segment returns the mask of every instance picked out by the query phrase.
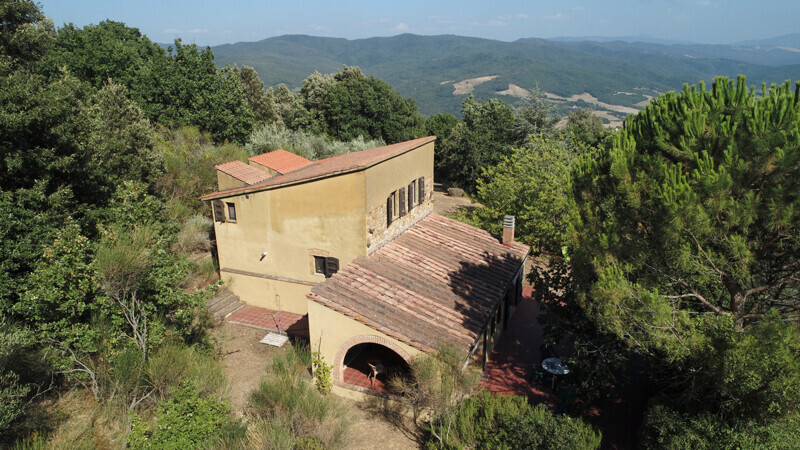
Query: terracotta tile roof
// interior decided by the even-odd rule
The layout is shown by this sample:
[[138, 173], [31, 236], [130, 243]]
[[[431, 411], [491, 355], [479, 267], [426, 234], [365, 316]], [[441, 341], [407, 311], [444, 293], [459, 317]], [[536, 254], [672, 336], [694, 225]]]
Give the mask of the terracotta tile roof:
[[425, 351], [435, 348], [440, 341], [449, 341], [468, 349], [472, 347], [492, 316], [495, 307], [503, 297], [509, 284], [521, 266], [529, 250], [527, 246], [517, 243], [510, 247], [502, 245], [497, 238], [482, 230], [435, 214], [431, 214], [367, 257], [359, 257], [324, 282], [315, 286], [308, 295], [310, 299], [360, 322], [389, 336]]
[[249, 160], [263, 166], [273, 169], [281, 174], [285, 174], [309, 165], [313, 164], [313, 162], [303, 157], [282, 149], [280, 149], [249, 158]]
[[243, 162], [239, 161], [231, 161], [214, 166], [216, 169], [233, 177], [249, 185], [257, 184], [271, 177], [270, 175]]
[[248, 192], [252, 192], [283, 185], [292, 184], [364, 169], [378, 163], [419, 147], [435, 140], [436, 136], [432, 136], [366, 150], [340, 155], [314, 162], [310, 165], [286, 174], [273, 177], [256, 185], [216, 192], [202, 196], [200, 200], [207, 200], [215, 198], [221, 198]]

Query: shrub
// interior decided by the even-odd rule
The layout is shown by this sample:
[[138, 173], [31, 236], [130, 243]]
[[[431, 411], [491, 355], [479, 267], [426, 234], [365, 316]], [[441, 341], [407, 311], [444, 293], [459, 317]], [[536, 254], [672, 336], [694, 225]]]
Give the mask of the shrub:
[[[292, 349], [283, 355], [276, 357], [273, 361], [268, 373], [250, 399], [250, 414], [259, 423], [254, 434], [247, 435], [251, 445], [255, 445], [261, 442], [286, 443], [287, 431], [293, 446], [306, 445], [298, 448], [312, 448], [312, 442], [319, 442], [323, 448], [341, 447], [349, 424], [346, 419], [345, 408], [335, 397], [322, 395], [312, 384], [308, 372], [310, 363], [307, 350], [303, 349], [299, 350]], [[280, 448], [280, 444], [273, 447]]]
[[157, 418], [155, 425], [151, 426], [145, 422], [136, 414], [132, 415], [132, 428], [128, 443], [132, 449], [146, 448], [175, 449], [198, 448], [209, 444], [215, 436], [221, 435], [226, 428], [235, 428], [239, 426], [228, 417], [230, 406], [215, 399], [203, 396], [193, 381], [184, 381], [179, 387], [174, 390], [174, 395], [168, 400], [162, 401], [156, 414]]
[[458, 404], [478, 389], [482, 374], [478, 369], [462, 367], [467, 355], [461, 349], [449, 344], [442, 344], [435, 354], [416, 357], [411, 364], [412, 377], [396, 377], [391, 380], [392, 388], [401, 395], [402, 401], [412, 407], [416, 419], [421, 411], [429, 411], [431, 416], [428, 430], [441, 446], [449, 440], [448, 436], [452, 429]]
[[182, 380], [191, 380], [202, 395], [214, 397], [221, 400], [227, 385], [223, 368], [212, 356], [180, 343], [168, 342], [161, 347], [149, 358], [147, 368], [147, 377], [151, 386], [162, 399], [167, 398], [171, 388], [180, 384]]
[[800, 440], [800, 418], [797, 414], [771, 422], [761, 422], [751, 419], [724, 419], [715, 414], [708, 413], [688, 414], [679, 412], [664, 405], [656, 405], [648, 410], [644, 425], [643, 440], [643, 448], [698, 449], [739, 448], [743, 449], [754, 448], [784, 449], [795, 448]]
[[185, 253], [206, 252], [211, 249], [210, 233], [213, 227], [212, 220], [199, 214], [195, 214], [184, 221], [178, 234], [176, 244], [177, 250]]
[[246, 148], [251, 155], [256, 155], [280, 149], [292, 152], [311, 160], [317, 160], [352, 152], [378, 147], [385, 145], [384, 141], [379, 139], [365, 140], [360, 136], [350, 141], [339, 141], [333, 140], [323, 135], [317, 135], [298, 130], [294, 131], [279, 128], [274, 125], [266, 125], [252, 133]]
[[332, 365], [325, 363], [324, 358], [319, 352], [314, 352], [313, 357], [314, 375], [317, 388], [322, 394], [326, 394], [330, 393], [332, 386]]
[[[442, 446], [448, 448], [476, 447], [481, 448], [512, 449], [520, 448], [533, 449], [597, 449], [601, 442], [601, 434], [581, 420], [565, 416], [555, 416], [542, 404], [532, 407], [524, 396], [504, 396], [482, 391], [479, 395], [465, 399], [457, 407], [448, 439], [441, 443], [437, 439], [428, 441], [428, 447]], [[428, 427], [436, 426], [435, 422]]]

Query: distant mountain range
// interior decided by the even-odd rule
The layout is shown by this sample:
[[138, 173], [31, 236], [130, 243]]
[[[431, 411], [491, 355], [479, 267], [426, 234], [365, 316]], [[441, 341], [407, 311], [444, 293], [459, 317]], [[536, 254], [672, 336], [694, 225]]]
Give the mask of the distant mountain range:
[[341, 69], [342, 65], [357, 65], [368, 75], [374, 75], [392, 84], [398, 92], [417, 101], [423, 114], [446, 112], [458, 115], [464, 96], [471, 92], [481, 98], [498, 97], [512, 102], [527, 89], [538, 88], [547, 93], [562, 113], [576, 107], [593, 107], [611, 123], [641, 108], [652, 96], [671, 90], [681, 90], [684, 83], [694, 84], [701, 80], [711, 81], [716, 76], [747, 75], [749, 83], [757, 85], [800, 78], [800, 45], [793, 46], [800, 34], [733, 45], [665, 44], [648, 42], [604, 41], [574, 38], [553, 40], [528, 38], [510, 42], [450, 35], [428, 36], [403, 34], [396, 36], [354, 40], [296, 35], [279, 36], [256, 42], [245, 42], [212, 47], [217, 63], [223, 65], [230, 63], [254, 67], [267, 87], [284, 83], [295, 90], [312, 71], [328, 73]]

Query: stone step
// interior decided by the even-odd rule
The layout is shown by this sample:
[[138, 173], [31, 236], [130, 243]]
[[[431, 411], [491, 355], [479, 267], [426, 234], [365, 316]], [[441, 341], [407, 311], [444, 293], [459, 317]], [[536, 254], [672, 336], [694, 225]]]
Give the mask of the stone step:
[[226, 304], [230, 302], [232, 298], [239, 299], [232, 292], [225, 290], [219, 292], [215, 297], [207, 301], [206, 305], [210, 309], [217, 305], [221, 303], [225, 303]]
[[237, 300], [237, 301], [233, 302], [229, 304], [224, 308], [214, 313], [215, 317], [219, 319], [223, 319], [240, 308], [245, 305], [245, 303]]
[[208, 308], [210, 312], [216, 315], [218, 312], [226, 308], [230, 305], [238, 301], [238, 297], [233, 296], [227, 298], [223, 301], [221, 301], [213, 305], [212, 307]]

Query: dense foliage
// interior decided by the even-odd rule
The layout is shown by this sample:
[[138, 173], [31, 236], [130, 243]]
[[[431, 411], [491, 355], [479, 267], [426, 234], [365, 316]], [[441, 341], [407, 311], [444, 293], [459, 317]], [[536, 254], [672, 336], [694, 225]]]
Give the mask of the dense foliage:
[[[651, 404], [645, 436], [652, 442], [680, 446], [693, 441], [705, 447], [785, 443], [790, 435], [777, 433], [778, 425], [795, 421], [800, 403], [800, 331], [797, 326], [800, 264], [799, 195], [800, 146], [798, 85], [793, 90], [789, 83], [764, 89], [759, 98], [742, 77], [736, 82], [722, 78], [715, 81], [711, 90], [687, 86], [682, 94], [669, 93], [654, 100], [645, 111], [631, 118], [606, 148], [583, 156], [571, 178], [577, 213], [571, 221], [570, 270], [538, 274], [549, 285], [538, 292], [547, 306], [553, 327], [576, 336], [575, 369], [586, 368], [584, 381], [590, 380], [591, 367], [607, 367], [587, 387], [596, 389], [620, 381], [636, 361], [650, 383]], [[686, 426], [674, 437], [671, 431]]]
[[569, 172], [578, 155], [588, 150], [582, 145], [569, 145], [563, 140], [531, 136], [527, 146], [515, 148], [512, 154], [503, 158], [497, 165], [485, 169], [477, 182], [476, 199], [484, 206], [475, 211], [474, 219], [481, 227], [500, 235], [504, 215], [512, 214], [516, 216], [515, 239], [530, 245], [538, 252], [558, 254], [567, 238], [567, 226], [574, 211], [574, 202], [570, 194]]
[[443, 448], [550, 449], [595, 449], [600, 447], [602, 435], [580, 419], [554, 415], [542, 404], [531, 406], [527, 398], [520, 396], [506, 396], [483, 391], [478, 395], [465, 399], [456, 408], [455, 418], [452, 425], [453, 430]]

